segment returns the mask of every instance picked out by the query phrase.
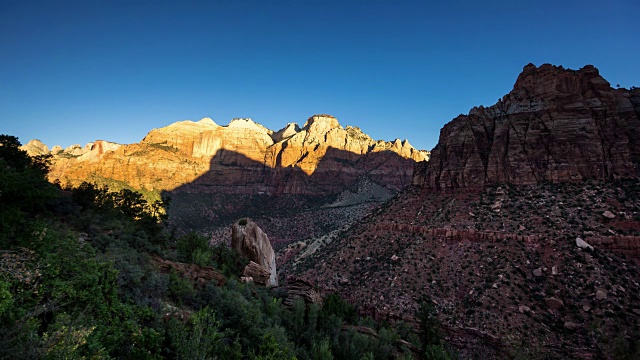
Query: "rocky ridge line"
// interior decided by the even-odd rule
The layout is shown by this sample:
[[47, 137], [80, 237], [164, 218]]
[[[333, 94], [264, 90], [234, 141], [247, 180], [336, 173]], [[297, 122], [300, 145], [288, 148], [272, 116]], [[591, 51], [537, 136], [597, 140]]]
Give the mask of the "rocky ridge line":
[[[54, 157], [49, 177], [51, 181], [58, 180], [63, 184], [77, 185], [86, 180], [99, 181], [103, 179], [125, 183], [133, 188], [151, 191], [174, 191], [238, 194], [300, 194], [337, 193], [364, 176], [368, 176], [378, 183], [393, 190], [400, 190], [410, 183], [415, 162], [428, 159], [428, 152], [415, 149], [406, 140], [393, 142], [375, 141], [355, 127], [342, 127], [335, 118], [329, 115], [317, 115], [308, 119], [302, 128], [292, 122], [276, 133], [249, 119], [234, 119], [226, 126], [220, 126], [208, 117], [197, 122], [183, 121], [150, 131], [140, 143], [123, 145], [102, 141], [88, 144], [83, 148], [78, 145], [50, 152]], [[33, 155], [47, 153], [48, 147], [35, 139], [22, 148]]]

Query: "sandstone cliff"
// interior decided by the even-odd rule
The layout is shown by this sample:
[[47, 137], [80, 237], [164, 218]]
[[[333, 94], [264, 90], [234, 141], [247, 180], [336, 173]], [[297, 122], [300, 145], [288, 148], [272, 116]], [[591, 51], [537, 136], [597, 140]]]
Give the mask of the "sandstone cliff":
[[428, 159], [428, 153], [414, 149], [406, 140], [393, 142], [375, 141], [356, 127], [342, 127], [334, 117], [327, 115], [318, 115], [310, 118], [299, 131], [293, 134], [289, 126], [289, 137], [268, 148], [265, 158], [265, 164], [270, 170], [266, 182], [271, 185], [276, 193], [310, 194], [320, 192], [334, 192], [354, 183], [361, 175], [370, 175], [375, 181], [398, 191], [410, 182], [414, 162]]
[[[123, 183], [134, 188], [150, 191], [171, 191], [236, 194], [323, 194], [340, 192], [363, 176], [369, 176], [379, 184], [397, 191], [410, 183], [415, 162], [428, 159], [428, 153], [414, 149], [406, 140], [393, 142], [375, 141], [355, 127], [342, 127], [333, 116], [319, 115], [310, 118], [302, 128], [292, 123], [276, 133], [249, 119], [234, 119], [226, 126], [220, 126], [208, 117], [197, 122], [183, 121], [150, 131], [140, 143], [124, 145], [100, 141], [88, 144], [83, 148], [77, 145], [55, 152], [49, 180], [59, 179], [62, 184], [76, 185], [86, 180], [113, 183]], [[33, 140], [26, 146], [33, 154], [49, 152], [45, 145]]]
[[618, 179], [638, 176], [640, 169], [640, 90], [613, 89], [595, 67], [588, 65], [576, 71], [546, 64], [539, 67], [529, 64], [519, 76], [512, 91], [490, 107], [475, 107], [466, 115], [461, 115], [443, 127], [437, 146], [432, 151], [430, 162], [417, 165], [412, 184], [438, 189], [471, 188], [498, 183], [529, 184], [545, 182], [580, 181], [584, 179]]

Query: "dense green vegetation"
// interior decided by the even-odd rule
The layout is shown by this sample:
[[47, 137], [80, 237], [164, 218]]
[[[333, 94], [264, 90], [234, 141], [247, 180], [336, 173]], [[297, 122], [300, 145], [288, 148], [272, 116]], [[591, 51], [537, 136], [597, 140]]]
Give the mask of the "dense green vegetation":
[[[48, 157], [29, 158], [20, 148], [18, 138], [0, 134], [0, 358], [13, 359], [51, 358], [80, 359], [134, 358], [139, 359], [373, 359], [412, 358], [419, 356], [421, 343], [428, 358], [450, 358], [445, 346], [432, 328], [438, 326], [428, 308], [423, 308], [422, 339], [405, 324], [391, 325], [360, 317], [355, 307], [332, 295], [326, 298], [323, 306], [296, 301], [290, 309], [282, 305], [285, 294], [279, 289], [270, 290], [236, 281], [246, 261], [225, 246], [210, 247], [204, 237], [193, 233], [176, 239], [163, 226], [167, 199], [150, 203], [140, 194], [130, 190], [110, 191], [108, 187], [85, 183], [74, 189], [62, 189], [46, 181]], [[162, 273], [153, 261], [158, 258], [213, 267], [227, 276], [226, 285], [218, 286], [212, 283], [195, 284], [177, 272]]]

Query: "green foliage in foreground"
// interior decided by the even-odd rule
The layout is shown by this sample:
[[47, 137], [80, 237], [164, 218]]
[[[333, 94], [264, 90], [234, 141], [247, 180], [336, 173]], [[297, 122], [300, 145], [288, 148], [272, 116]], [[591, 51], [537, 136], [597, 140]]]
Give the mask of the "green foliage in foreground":
[[[75, 189], [60, 190], [46, 181], [46, 159], [31, 159], [20, 149], [16, 137], [0, 136], [0, 301], [0, 358], [15, 359], [130, 359], [374, 359], [413, 358], [413, 353], [398, 344], [399, 335], [415, 344], [420, 344], [419, 338], [400, 323], [395, 327], [358, 316], [357, 309], [333, 294], [326, 299], [324, 307], [295, 302], [291, 309], [282, 306], [284, 294], [235, 281], [246, 261], [225, 246], [209, 247], [205, 238], [193, 233], [174, 240], [162, 227], [165, 202], [148, 203], [138, 194], [127, 189], [112, 193], [108, 188], [86, 183]], [[176, 272], [160, 273], [152, 261], [155, 255], [168, 259], [218, 268], [229, 278], [225, 286], [216, 287], [211, 282], [199, 287]], [[435, 358], [445, 359], [449, 356], [438, 339], [429, 334], [430, 343], [435, 349], [424, 349]], [[374, 330], [377, 336], [356, 332], [354, 325], [365, 326]]]

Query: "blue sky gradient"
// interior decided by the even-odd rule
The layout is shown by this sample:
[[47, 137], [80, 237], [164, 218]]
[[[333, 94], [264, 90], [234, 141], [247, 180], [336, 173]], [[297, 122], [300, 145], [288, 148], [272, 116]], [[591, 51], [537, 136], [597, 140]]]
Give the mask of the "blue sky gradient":
[[276, 131], [289, 122], [304, 123], [312, 114], [325, 113], [335, 115], [342, 125], [356, 125], [376, 139], [407, 139], [416, 147], [429, 150], [436, 144], [440, 128], [454, 117], [478, 105], [490, 106], [510, 90], [524, 65], [549, 63], [575, 69], [592, 63], [612, 85], [640, 86], [640, 26], [640, 2], [635, 0], [588, 1], [267, 1], [0, 1], [0, 132], [18, 136], [23, 143], [36, 137], [50, 146], [89, 142], [99, 138], [127, 144], [141, 140], [148, 131], [180, 120], [210, 117], [223, 126], [235, 117], [248, 117]]

